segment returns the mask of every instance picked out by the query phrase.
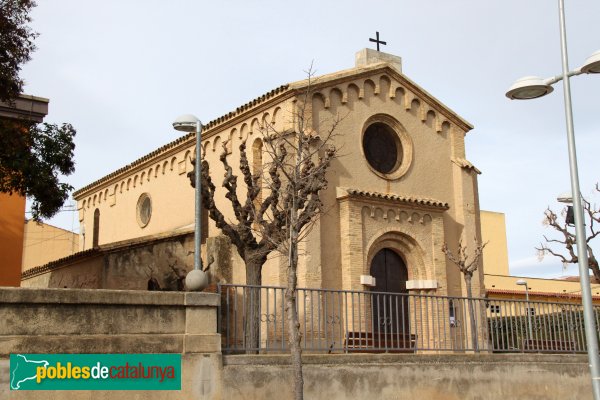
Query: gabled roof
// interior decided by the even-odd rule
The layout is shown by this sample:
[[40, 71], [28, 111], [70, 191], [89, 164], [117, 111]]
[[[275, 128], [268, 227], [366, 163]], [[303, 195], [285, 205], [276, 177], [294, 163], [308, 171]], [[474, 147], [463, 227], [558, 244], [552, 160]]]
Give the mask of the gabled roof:
[[[447, 118], [466, 131], [473, 129], [473, 125], [464, 119], [424, 89], [395, 68], [391, 64], [384, 62], [379, 62], [365, 66], [352, 68], [321, 76], [311, 79], [311, 83], [315, 91], [326, 86], [331, 86], [346, 80], [369, 75], [385, 72], [391, 77], [395, 79], [412, 92], [416, 94], [443, 114]], [[288, 84], [289, 88], [297, 91], [301, 91], [307, 87], [310, 80], [306, 79]]]
[[[317, 77], [311, 79], [310, 83], [314, 91], [343, 82], [343, 81], [377, 73], [385, 73], [399, 82], [412, 92], [418, 95], [425, 101], [466, 132], [472, 129], [472, 125], [403, 74], [387, 63], [382, 62], [361, 67], [357, 67]], [[237, 119], [245, 118], [259, 107], [268, 103], [275, 103], [300, 94], [305, 91], [310, 81], [306, 79], [282, 85], [264, 94], [226, 114], [209, 122], [203, 126], [203, 138], [209, 138], [218, 133], [223, 126]], [[94, 187], [104, 183], [143, 164], [147, 161], [180, 145], [187, 143], [192, 144], [196, 134], [192, 132], [172, 141], [125, 166], [77, 190], [73, 194], [74, 198]]]

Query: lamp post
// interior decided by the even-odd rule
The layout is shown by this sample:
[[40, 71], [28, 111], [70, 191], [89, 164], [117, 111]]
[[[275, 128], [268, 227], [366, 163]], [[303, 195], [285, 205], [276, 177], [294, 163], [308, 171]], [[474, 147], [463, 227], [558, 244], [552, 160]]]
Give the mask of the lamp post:
[[200, 291], [207, 287], [208, 281], [206, 274], [202, 269], [201, 250], [201, 187], [200, 170], [201, 148], [201, 143], [202, 123], [198, 118], [190, 114], [186, 114], [177, 118], [172, 125], [175, 130], [186, 132], [195, 132], [196, 136], [195, 161], [196, 159], [195, 170], [195, 220], [194, 243], [194, 269], [187, 274], [185, 281], [187, 289], [193, 291]]
[[553, 91], [551, 85], [561, 80], [563, 80], [565, 114], [566, 118], [567, 136], [570, 172], [576, 232], [579, 270], [583, 304], [586, 339], [594, 399], [600, 400], [600, 358], [598, 352], [598, 345], [596, 327], [592, 302], [589, 274], [587, 247], [585, 241], [584, 220], [579, 182], [573, 122], [570, 87], [570, 77], [584, 73], [600, 73], [600, 50], [593, 53], [585, 62], [583, 66], [573, 71], [569, 71], [567, 50], [564, 5], [564, 0], [559, 0], [559, 18], [562, 64], [562, 74], [546, 79], [531, 76], [519, 79], [509, 90], [505, 95], [511, 99], [531, 99], [543, 96]]
[[522, 279], [516, 280], [516, 284], [521, 286], [525, 286], [526, 298], [526, 310], [528, 318], [528, 339], [531, 340], [533, 339], [532, 329], [531, 316], [531, 310], [529, 301], [528, 286], [527, 281]]

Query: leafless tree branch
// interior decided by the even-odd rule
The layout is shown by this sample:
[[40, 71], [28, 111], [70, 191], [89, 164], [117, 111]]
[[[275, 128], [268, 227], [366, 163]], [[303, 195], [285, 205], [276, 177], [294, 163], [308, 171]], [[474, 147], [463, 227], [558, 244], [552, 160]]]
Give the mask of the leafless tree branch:
[[[544, 239], [547, 244], [541, 243], [536, 249], [540, 252], [541, 256], [549, 254], [561, 260], [564, 265], [578, 263], [579, 259], [576, 252], [577, 238], [575, 234], [570, 231], [565, 219], [559, 219], [557, 214], [548, 207], [544, 212], [544, 223], [552, 228], [561, 235], [560, 239], [547, 238], [544, 234]], [[590, 242], [597, 237], [600, 233], [596, 228], [596, 223], [600, 223], [600, 209], [596, 209], [590, 202], [583, 198], [581, 199], [584, 213], [588, 217], [585, 225], [586, 231], [585, 243], [587, 248], [588, 256], [588, 264], [595, 278], [600, 282], [600, 268], [591, 246]], [[557, 243], [567, 251], [567, 255], [563, 254], [557, 250], [551, 248], [548, 244]], [[597, 183], [595, 189], [600, 192], [600, 187]]]

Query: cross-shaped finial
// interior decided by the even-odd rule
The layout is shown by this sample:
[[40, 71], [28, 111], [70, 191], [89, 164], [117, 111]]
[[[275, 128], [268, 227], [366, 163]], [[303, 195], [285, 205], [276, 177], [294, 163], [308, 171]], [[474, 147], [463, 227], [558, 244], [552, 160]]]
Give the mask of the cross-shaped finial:
[[377, 51], [380, 51], [380, 44], [386, 45], [388, 44], [384, 41], [380, 41], [379, 38], [379, 33], [380, 32], [376, 31], [376, 39], [370, 38], [369, 37], [369, 41], [374, 42], [377, 44]]

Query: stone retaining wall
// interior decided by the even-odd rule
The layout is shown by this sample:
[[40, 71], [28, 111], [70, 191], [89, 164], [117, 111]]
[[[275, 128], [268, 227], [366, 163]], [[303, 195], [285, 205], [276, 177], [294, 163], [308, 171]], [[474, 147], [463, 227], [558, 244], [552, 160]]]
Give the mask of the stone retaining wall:
[[[409, 355], [405, 354], [357, 355], [308, 355], [304, 357], [305, 400], [375, 399], [380, 400], [419, 399], [446, 400], [498, 400], [515, 399], [539, 400], [592, 399], [589, 370], [586, 355], [489, 354]], [[223, 356], [223, 399], [239, 399], [250, 400], [267, 399], [288, 400], [293, 398], [291, 391], [292, 375], [288, 355], [260, 356]]]
[[[112, 290], [5, 288], [0, 289], [0, 399], [151, 399], [192, 399], [205, 400], [246, 399], [291, 399], [291, 372], [288, 355], [221, 355], [220, 336], [217, 332], [217, 318], [218, 295], [205, 293], [159, 292]], [[305, 400], [372, 399], [440, 399], [454, 400], [531, 399], [591, 399], [591, 387], [586, 355], [486, 354], [391, 354], [315, 355], [306, 354], [304, 358]], [[13, 353], [182, 353], [182, 391], [9, 391], [9, 357]]]
[[[219, 374], [221, 370], [220, 336], [217, 332], [217, 307], [219, 298], [216, 294], [200, 293], [106, 290], [63, 289], [0, 288], [0, 395], [0, 399], [129, 399], [136, 398], [151, 399], [178, 398], [201, 399], [221, 399]], [[9, 391], [9, 363], [8, 358], [10, 353], [182, 353], [182, 390], [168, 392], [104, 391], [58, 391], [54, 392], [36, 391]]]

